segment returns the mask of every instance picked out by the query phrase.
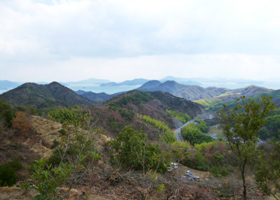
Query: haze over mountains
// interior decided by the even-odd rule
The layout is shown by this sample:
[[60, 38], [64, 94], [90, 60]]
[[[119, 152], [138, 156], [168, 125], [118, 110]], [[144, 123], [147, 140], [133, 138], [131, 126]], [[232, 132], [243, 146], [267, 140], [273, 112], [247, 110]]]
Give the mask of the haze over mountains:
[[[1, 95], [1, 97], [9, 101], [12, 105], [21, 106], [32, 105], [36, 107], [49, 107], [52, 105], [66, 106], [79, 105], [99, 104], [107, 100], [126, 92], [120, 92], [112, 94], [100, 93], [96, 93], [88, 91], [79, 90], [75, 92], [59, 83], [53, 81], [52, 83], [43, 85], [32, 83], [26, 83]], [[159, 91], [169, 93], [177, 97], [180, 97], [191, 101], [207, 99], [208, 100], [215, 100], [230, 101], [244, 95], [248, 96], [257, 95], [261, 93], [270, 93], [272, 90], [256, 86], [250, 86], [240, 89], [235, 89], [233, 90], [225, 88], [210, 87], [206, 88], [196, 85], [188, 85], [180, 84], [174, 81], [168, 81], [162, 82], [155, 80], [145, 83], [136, 89], [140, 91], [151, 92]], [[142, 80], [130, 81], [129, 83], [131, 84], [147, 81], [143, 79]]]
[[[159, 80], [137, 79], [124, 81], [120, 83], [112, 82], [102, 79], [91, 79], [75, 82], [60, 83], [54, 82], [50, 84], [46, 84], [42, 85], [34, 83], [28, 83], [18, 86], [22, 83], [18, 83], [9, 81], [0, 81], [0, 94], [6, 92], [1, 96], [9, 101], [11, 100], [11, 104], [16, 105], [31, 105], [35, 103], [31, 100], [35, 97], [39, 99], [35, 104], [40, 107], [47, 107], [53, 104], [62, 105], [69, 105], [99, 104], [122, 93], [136, 89], [142, 91], [158, 91], [167, 92], [175, 96], [194, 101], [201, 100], [215, 100], [230, 101], [244, 95], [248, 96], [257, 95], [261, 93], [267, 94], [273, 90], [255, 85], [246, 85], [246, 87], [236, 89], [232, 89], [224, 87], [204, 87], [205, 83], [210, 83], [210, 79], [206, 79], [200, 78], [194, 79], [178, 78], [169, 76]], [[240, 84], [255, 83], [262, 83], [259, 81], [254, 81], [238, 80]], [[53, 93], [52, 86], [56, 85], [56, 89], [60, 88], [60, 97], [57, 99], [58, 92]], [[220, 83], [226, 82], [226, 79], [219, 79]], [[8, 92], [9, 87], [17, 89]], [[212, 81], [216, 81], [213, 78]], [[277, 99], [273, 101], [278, 101]]]
[[150, 81], [138, 88], [138, 90], [145, 91], [161, 91], [168, 92], [176, 96], [184, 98], [189, 100], [210, 99], [212, 99], [218, 97], [222, 98], [223, 97], [232, 97], [236, 98], [243, 95], [253, 95], [259, 92], [264, 91], [271, 91], [268, 89], [256, 86], [249, 86], [245, 88], [238, 89], [232, 90], [226, 88], [222, 88], [212, 87], [204, 88], [200, 86], [194, 85], [188, 85], [178, 84], [177, 82], [173, 81], [167, 81], [163, 83], [162, 83], [158, 81]]
[[[159, 80], [162, 83], [169, 81], [174, 81], [180, 84], [189, 85], [195, 85], [200, 86], [205, 88], [210, 87], [217, 87], [222, 88], [235, 89], [244, 88], [250, 85], [254, 85], [274, 89], [279, 89], [280, 80], [275, 79], [271, 80], [259, 81], [239, 79], [210, 78], [180, 78], [169, 76]], [[127, 80], [119, 83], [110, 81], [111, 80], [99, 79], [92, 78], [90, 79], [80, 81], [60, 82], [63, 85], [75, 91], [81, 90], [89, 92], [90, 91], [96, 93], [100, 93], [105, 92], [103, 93], [112, 94], [132, 90], [138, 88], [142, 85], [152, 80], [140, 78], [139, 79]], [[7, 91], [15, 88], [24, 83], [22, 82], [15, 82], [4, 80], [0, 81], [0, 94]], [[48, 84], [48, 82], [35, 82], [38, 84]]]

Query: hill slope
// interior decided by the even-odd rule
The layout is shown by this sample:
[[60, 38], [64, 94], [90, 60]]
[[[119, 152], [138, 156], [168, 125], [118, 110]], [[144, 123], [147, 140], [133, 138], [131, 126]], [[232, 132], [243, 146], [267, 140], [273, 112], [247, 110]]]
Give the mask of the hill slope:
[[158, 81], [149, 81], [138, 89], [138, 90], [145, 91], [159, 91], [168, 92], [176, 96], [184, 98], [190, 100], [197, 100], [207, 98], [213, 98], [226, 92], [228, 90], [224, 88], [217, 88], [213, 87], [209, 88], [205, 88], [195, 85], [188, 85], [178, 84], [177, 82], [173, 81], [167, 81], [163, 83], [161, 83]]
[[225, 104], [230, 107], [236, 106], [235, 105], [235, 100], [240, 97], [242, 96], [246, 96], [246, 97], [255, 99], [262, 96], [272, 96], [272, 102], [275, 103], [276, 107], [280, 107], [280, 90], [272, 90], [261, 87], [255, 86], [248, 86], [248, 87], [240, 89], [230, 90], [228, 92], [216, 97], [213, 99], [202, 99], [195, 102], [199, 103], [204, 106], [209, 110], [216, 111], [222, 108], [224, 103]]
[[53, 82], [47, 85], [41, 85], [33, 83], [26, 83], [20, 86], [1, 95], [0, 97], [5, 99], [15, 106], [26, 106], [31, 105], [38, 108], [45, 108], [55, 106], [61, 106], [66, 107], [64, 106], [85, 105], [89, 105], [94, 103], [86, 98], [78, 94], [66, 87], [56, 82]]
[[115, 97], [103, 103], [103, 105], [108, 106], [112, 108], [118, 109], [120, 108], [130, 110], [134, 112], [142, 115], [146, 115], [158, 120], [165, 122], [169, 127], [174, 128], [173, 121], [171, 117], [166, 111], [167, 109], [178, 112], [187, 114], [192, 117], [193, 117], [204, 112], [204, 107], [198, 104], [188, 100], [171, 95], [170, 93], [158, 91], [154, 92], [147, 92], [135, 90], [120, 95]]

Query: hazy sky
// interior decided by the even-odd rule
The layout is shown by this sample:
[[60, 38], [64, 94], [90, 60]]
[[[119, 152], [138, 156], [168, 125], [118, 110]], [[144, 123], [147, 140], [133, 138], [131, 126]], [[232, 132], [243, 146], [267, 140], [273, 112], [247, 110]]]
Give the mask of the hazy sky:
[[215, 77], [238, 78], [261, 80], [271, 78], [280, 78], [280, 0], [274, 0], [114, 0], [0, 0], [0, 80], [25, 81], [76, 81], [91, 78], [99, 78], [120, 81], [137, 78], [159, 79], [169, 75], [177, 77]]

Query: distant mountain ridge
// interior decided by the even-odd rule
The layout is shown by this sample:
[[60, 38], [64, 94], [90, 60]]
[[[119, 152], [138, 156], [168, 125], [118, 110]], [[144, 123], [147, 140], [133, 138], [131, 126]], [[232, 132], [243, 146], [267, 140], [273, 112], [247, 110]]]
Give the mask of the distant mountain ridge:
[[181, 84], [188, 85], [197, 85], [202, 86], [202, 84], [198, 81], [187, 78], [179, 78], [171, 76], [168, 76], [162, 79], [160, 79], [161, 82], [172, 81], [174, 81]]
[[65, 106], [84, 105], [89, 105], [94, 103], [94, 102], [78, 94], [66, 87], [56, 82], [51, 83], [46, 85], [41, 85], [34, 83], [26, 83], [20, 86], [1, 95], [0, 97], [5, 99], [15, 106], [26, 106], [31, 105], [38, 108], [45, 108], [55, 106], [60, 106], [67, 107]]
[[131, 85], [142, 85], [150, 80], [140, 78], [140, 79], [127, 80], [120, 83], [113, 82], [105, 83], [100, 85], [101, 87], [110, 86], [116, 86]]
[[81, 95], [97, 103], [102, 103], [102, 102], [107, 100], [122, 93], [123, 92], [112, 94], [107, 94], [103, 92], [101, 93], [96, 93], [89, 91], [78, 90], [76, 93]]
[[159, 91], [168, 92], [178, 97], [181, 97], [186, 99], [189, 100], [212, 99], [220, 97], [221, 98], [237, 98], [243, 95], [253, 95], [263, 91], [270, 91], [270, 90], [262, 87], [252, 86], [250, 86], [245, 88], [232, 90], [224, 88], [211, 87], [205, 88], [202, 87], [197, 85], [186, 85], [180, 84], [174, 81], [167, 81], [163, 83], [154, 80], [146, 83], [140, 87], [139, 86], [138, 90], [143, 91]]
[[17, 87], [17, 86], [21, 85], [21, 83], [9, 81], [7, 80], [0, 80], [0, 90], [5, 90]]
[[74, 81], [70, 82], [66, 82], [62, 84], [67, 84], [65, 85], [70, 84], [100, 84], [107, 83], [111, 82], [109, 80], [101, 79], [89, 78], [91, 79], [84, 80], [73, 82]]

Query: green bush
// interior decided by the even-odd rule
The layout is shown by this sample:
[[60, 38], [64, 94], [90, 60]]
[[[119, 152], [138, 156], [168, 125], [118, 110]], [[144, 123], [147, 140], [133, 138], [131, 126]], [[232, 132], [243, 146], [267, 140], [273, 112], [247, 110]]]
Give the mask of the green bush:
[[53, 142], [53, 143], [50, 148], [52, 149], [56, 148], [59, 144], [59, 142], [55, 139]]
[[120, 164], [128, 169], [142, 170], [146, 171], [149, 169], [155, 170], [158, 172], [162, 173], [166, 172], [169, 161], [164, 158], [168, 155], [157, 145], [153, 145], [148, 141], [147, 134], [143, 133], [139, 133], [135, 131], [131, 127], [127, 126], [120, 132], [118, 137], [107, 144], [112, 147], [111, 161], [114, 163], [119, 162]]
[[195, 122], [199, 123], [196, 125], [203, 133], [206, 133], [208, 130], [209, 129], [205, 121], [201, 119], [197, 118], [196, 120], [195, 118]]
[[60, 129], [58, 132], [63, 135], [66, 135], [66, 133], [65, 129]]
[[195, 154], [193, 158], [190, 158], [188, 154], [185, 154], [185, 158], [182, 160], [181, 161], [182, 164], [191, 168], [196, 169], [202, 171], [209, 171], [209, 165], [205, 157], [199, 152], [195, 153]]
[[16, 170], [10, 167], [9, 164], [5, 164], [0, 166], [0, 187], [10, 186], [14, 185], [17, 181]]
[[185, 123], [191, 119], [191, 117], [187, 114], [186, 114], [179, 112], [170, 110], [166, 110], [167, 113], [172, 116], [175, 117], [183, 123]]
[[11, 163], [5, 163], [2, 165], [0, 165], [0, 187], [10, 186], [14, 185], [17, 181], [17, 177], [16, 172], [18, 170], [22, 167], [18, 158], [15, 157]]
[[214, 139], [207, 135], [206, 135], [203, 133], [201, 131], [195, 124], [191, 123], [191, 124], [187, 126], [182, 129], [182, 136], [185, 140], [189, 141], [192, 145], [204, 143], [202, 142], [210, 142], [214, 140]]
[[[59, 149], [57, 150], [52, 154], [47, 161], [47, 165], [50, 165], [55, 166], [59, 165], [62, 159], [63, 154], [63, 150]], [[65, 162], [66, 162], [65, 158], [64, 161]]]
[[15, 170], [18, 170], [22, 168], [22, 166], [19, 159], [16, 157], [15, 156], [13, 160], [10, 164], [9, 162], [9, 166]]
[[211, 172], [215, 177], [226, 176], [228, 175], [230, 171], [225, 167], [224, 166], [222, 167], [218, 167], [214, 166], [213, 168], [212, 166]]
[[11, 126], [12, 128], [12, 123], [14, 116], [15, 118], [15, 113], [14, 109], [5, 101], [6, 100], [0, 99], [0, 119], [3, 119], [4, 120], [4, 124], [5, 126], [10, 128]]

